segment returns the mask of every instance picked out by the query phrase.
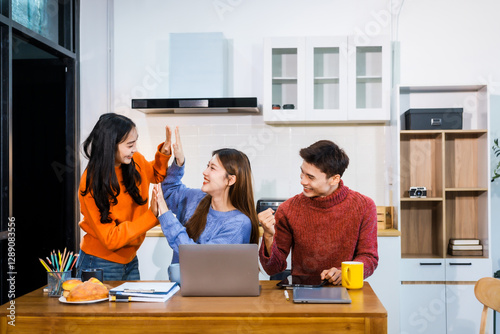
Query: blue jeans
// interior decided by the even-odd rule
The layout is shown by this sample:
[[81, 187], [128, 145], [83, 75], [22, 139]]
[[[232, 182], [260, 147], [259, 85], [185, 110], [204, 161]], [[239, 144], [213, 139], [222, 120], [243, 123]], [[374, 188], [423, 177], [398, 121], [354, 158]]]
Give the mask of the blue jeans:
[[140, 280], [140, 275], [138, 265], [138, 260], [137, 255], [129, 264], [122, 264], [109, 261], [86, 253], [80, 250], [79, 256], [77, 262], [77, 277], [81, 277], [81, 273], [83, 269], [94, 269], [99, 268], [103, 269], [103, 277], [104, 281], [118, 281], [125, 280], [129, 281], [134, 280]]

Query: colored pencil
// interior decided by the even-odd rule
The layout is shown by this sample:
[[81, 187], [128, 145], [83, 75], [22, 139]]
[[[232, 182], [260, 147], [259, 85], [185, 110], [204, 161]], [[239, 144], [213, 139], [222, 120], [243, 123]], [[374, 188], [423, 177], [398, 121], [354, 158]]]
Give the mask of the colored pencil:
[[67, 260], [65, 266], [64, 271], [67, 271], [69, 269], [71, 262], [73, 259], [73, 252], [71, 252], [68, 259]]
[[[52, 260], [52, 265], [54, 269], [56, 269], [57, 269], [56, 264], [54, 258], [54, 251], [52, 251], [50, 255]], [[55, 270], [53, 270], [55, 271], [57, 270]]]
[[39, 258], [39, 260], [43, 266], [44, 266], [47, 271], [47, 272], [51, 272], [52, 271], [49, 267], [44, 261], [43, 259]]
[[61, 264], [61, 271], [64, 271], [64, 265], [66, 258], [66, 254], [67, 248], [65, 247], [62, 257]]
[[76, 254], [74, 257], [73, 264], [72, 264], [70, 269], [71, 271], [73, 267], [77, 261], [77, 259], [79, 255], [80, 254]]
[[58, 271], [62, 271], [60, 270], [61, 268], [60, 266], [62, 262], [61, 257], [61, 253], [59, 249], [58, 251], [58, 261], [59, 259], [58, 266]]
[[49, 268], [51, 268], [51, 271], [54, 271], [52, 267], [52, 263], [50, 259], [48, 258], [50, 257], [46, 257], [47, 261], [49, 265]]

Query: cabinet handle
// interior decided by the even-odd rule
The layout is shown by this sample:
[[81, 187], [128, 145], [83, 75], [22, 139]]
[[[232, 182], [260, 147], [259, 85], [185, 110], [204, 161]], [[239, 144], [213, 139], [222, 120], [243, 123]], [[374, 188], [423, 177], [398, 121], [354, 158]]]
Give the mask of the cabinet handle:
[[442, 263], [420, 263], [420, 265], [442, 265]]
[[448, 263], [451, 265], [465, 265], [468, 266], [473, 264], [471, 263]]

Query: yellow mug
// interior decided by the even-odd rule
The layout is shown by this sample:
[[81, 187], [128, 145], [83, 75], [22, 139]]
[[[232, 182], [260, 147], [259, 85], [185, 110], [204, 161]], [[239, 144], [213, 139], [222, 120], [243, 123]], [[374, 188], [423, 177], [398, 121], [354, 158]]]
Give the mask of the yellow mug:
[[364, 269], [363, 262], [351, 261], [344, 261], [341, 265], [342, 286], [348, 289], [361, 289], [363, 286], [364, 273]]

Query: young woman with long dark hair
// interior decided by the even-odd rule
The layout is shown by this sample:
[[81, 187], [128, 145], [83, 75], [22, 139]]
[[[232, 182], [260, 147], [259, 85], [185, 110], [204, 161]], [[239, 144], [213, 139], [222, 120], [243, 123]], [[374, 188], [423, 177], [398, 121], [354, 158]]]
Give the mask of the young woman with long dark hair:
[[108, 113], [101, 116], [90, 134], [83, 144], [84, 155], [90, 160], [82, 176], [79, 189], [79, 198], [83, 219], [79, 226], [86, 232], [81, 243], [81, 249], [77, 264], [78, 276], [83, 269], [103, 268], [104, 280], [140, 280], [136, 253], [145, 238], [146, 232], [159, 223], [154, 212], [147, 205], [150, 184], [162, 182], [165, 177], [169, 159], [171, 155], [170, 127], [166, 126], [166, 141], [158, 146], [154, 161], [148, 162], [137, 150], [136, 146], [138, 135], [135, 124], [127, 117], [113, 113]]
[[154, 202], [157, 201], [158, 218], [163, 232], [173, 250], [172, 263], [178, 263], [179, 257], [178, 250], [179, 244], [217, 244], [258, 243], [259, 234], [257, 213], [254, 205], [251, 168], [248, 158], [245, 154], [235, 149], [225, 148], [214, 151], [212, 157], [203, 173], [204, 180], [201, 189], [195, 189], [187, 188], [181, 181], [184, 173], [185, 159], [177, 127], [175, 130], [176, 142], [172, 145], [175, 157], [160, 188], [158, 184], [153, 190], [152, 201], [152, 210], [154, 210]]

